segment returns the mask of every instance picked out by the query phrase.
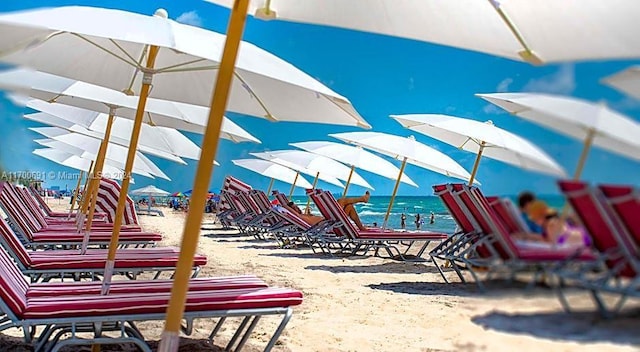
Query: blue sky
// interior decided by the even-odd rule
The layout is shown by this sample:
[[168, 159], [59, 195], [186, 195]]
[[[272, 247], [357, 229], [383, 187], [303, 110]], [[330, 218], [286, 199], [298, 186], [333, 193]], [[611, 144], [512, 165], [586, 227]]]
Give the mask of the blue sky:
[[[617, 110], [640, 121], [640, 102], [599, 83], [600, 79], [639, 61], [620, 61], [571, 63], [538, 67], [488, 55], [403, 39], [333, 28], [281, 22], [265, 22], [249, 19], [244, 38], [292, 63], [350, 100], [365, 119], [373, 126], [373, 130], [406, 136], [412, 134], [387, 116], [391, 114], [420, 113], [439, 113], [485, 121], [491, 119], [497, 125], [525, 137], [540, 146], [572, 174], [581, 150], [581, 143], [510, 115], [474, 96], [478, 93], [530, 91], [570, 95], [595, 101], [604, 101]], [[251, 152], [289, 148], [287, 143], [311, 140], [332, 140], [326, 134], [359, 130], [349, 127], [313, 124], [275, 123], [252, 117], [229, 113], [229, 117], [263, 141], [262, 145], [221, 141], [217, 158], [222, 165], [214, 170], [212, 189], [219, 188], [225, 175], [232, 174], [259, 188], [267, 189], [270, 179], [233, 165], [231, 159], [247, 158]], [[0, 2], [0, 11], [4, 12], [37, 7], [70, 5], [74, 4], [126, 9], [130, 11], [151, 14], [159, 7], [167, 9], [171, 18], [220, 32], [226, 29], [228, 10], [198, 0], [178, 1], [45, 1], [12, 0]], [[40, 137], [26, 128], [37, 125], [20, 118], [23, 111], [4, 98], [0, 98], [0, 123], [4, 132], [0, 154], [0, 160], [10, 170], [71, 171], [30, 153], [37, 145], [31, 140]], [[532, 189], [543, 194], [558, 193], [554, 178], [521, 170], [503, 163], [484, 158], [477, 176], [483, 183], [484, 192], [492, 194], [514, 194], [523, 189]], [[640, 164], [598, 149], [592, 149], [582, 178], [594, 182], [640, 184]], [[135, 188], [150, 184], [172, 191], [191, 189], [196, 162], [184, 166], [151, 157], [172, 178], [172, 182], [136, 177]], [[419, 189], [406, 185], [400, 185], [399, 195], [431, 195], [431, 184], [452, 181], [446, 177], [409, 165], [405, 172], [420, 185]], [[417, 133], [417, 139], [448, 154], [469, 171], [475, 156]], [[362, 175], [376, 188], [375, 195], [389, 195], [393, 188], [393, 181], [361, 170]], [[74, 187], [71, 181], [49, 180], [48, 186]], [[276, 187], [288, 191], [289, 185], [276, 182]], [[196, 143], [200, 143], [200, 136], [187, 134]], [[355, 185], [350, 191], [354, 193], [364, 191]]]

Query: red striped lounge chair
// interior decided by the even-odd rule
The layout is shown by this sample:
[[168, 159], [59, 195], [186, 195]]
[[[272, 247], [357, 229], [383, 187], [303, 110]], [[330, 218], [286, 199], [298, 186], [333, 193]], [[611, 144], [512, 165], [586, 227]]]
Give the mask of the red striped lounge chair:
[[[43, 217], [47, 223], [55, 224], [53, 223], [70, 224], [76, 224], [76, 220], [75, 213], [71, 213], [74, 215], [69, 217], [69, 213], [65, 214], [68, 216], [50, 216], [40, 205], [37, 201], [34, 195], [25, 187], [13, 186], [16, 191], [22, 198], [24, 202], [34, 213], [38, 214]], [[97, 213], [101, 215], [94, 214], [93, 224], [106, 224], [106, 216], [101, 213]]]
[[[26, 198], [24, 193], [20, 188], [7, 184], [5, 189], [1, 190], [8, 192], [15, 205], [22, 208], [24, 213], [33, 221], [39, 223], [41, 230], [39, 231], [60, 231], [71, 232], [78, 229], [78, 225], [76, 220], [56, 219], [47, 219], [32, 201], [32, 199]], [[100, 222], [92, 223], [92, 231], [112, 231], [113, 225], [102, 221]], [[131, 226], [124, 226], [123, 231], [134, 231], [141, 232], [140, 226], [136, 225]]]
[[[112, 223], [114, 222], [118, 201], [121, 195], [121, 189], [119, 184], [114, 180], [103, 178], [100, 181], [98, 192], [98, 196], [96, 200], [96, 211], [98, 211], [106, 214], [107, 218], [107, 222]], [[123, 219], [123, 225], [127, 225], [130, 226], [139, 224], [137, 214], [135, 210], [135, 204], [131, 198], [126, 194], [126, 204]]]
[[[77, 213], [73, 213], [57, 212], [53, 211], [45, 201], [40, 195], [38, 191], [33, 187], [28, 187], [24, 189], [26, 189], [31, 195], [33, 199], [37, 202], [39, 206], [45, 214], [45, 216], [56, 218], [75, 218], [77, 215]], [[106, 214], [96, 212], [94, 215], [95, 219], [93, 220], [99, 219], [103, 222], [106, 218]]]
[[223, 226], [227, 227], [231, 226], [228, 217], [226, 216], [231, 209], [231, 206], [222, 194], [229, 191], [240, 192], [245, 192], [251, 190], [252, 188], [251, 186], [232, 176], [229, 175], [225, 177], [223, 182], [223, 186], [221, 190], [221, 198], [218, 204], [217, 217], [221, 222]]
[[[505, 271], [509, 278], [513, 278], [518, 272], [533, 270], [535, 274], [529, 283], [532, 284], [543, 274], [552, 275], [554, 270], [561, 264], [578, 264], [595, 261], [596, 255], [589, 248], [561, 247], [549, 246], [539, 243], [529, 245], [517, 244], [511, 237], [505, 226], [495, 213], [484, 196], [477, 187], [459, 184], [463, 191], [460, 195], [462, 201], [480, 226], [484, 234], [492, 234], [495, 239], [491, 247], [501, 258], [488, 266], [488, 275]], [[477, 281], [479, 288], [484, 289], [481, 282]], [[497, 259], [494, 253], [493, 258]]]
[[[74, 250], [47, 250], [31, 251], [25, 248], [23, 244], [4, 220], [0, 218], [0, 242], [7, 252], [13, 257], [23, 273], [34, 282], [51, 280], [53, 278], [96, 278], [103, 273], [106, 264], [107, 250], [101, 249], [88, 249], [84, 255]], [[139, 274], [146, 272], [154, 272], [157, 279], [164, 272], [173, 273], [178, 260], [179, 248], [171, 247], [156, 247], [152, 248], [118, 249], [116, 255], [115, 272], [133, 279]], [[208, 259], [200, 254], [194, 257], [193, 270], [193, 277], [197, 276], [202, 266], [206, 265]]]
[[[608, 316], [619, 311], [628, 297], [640, 297], [640, 248], [622, 218], [632, 214], [633, 207], [638, 210], [637, 200], [633, 200], [623, 194], [625, 187], [605, 186], [599, 188], [591, 187], [586, 183], [578, 181], [559, 181], [559, 186], [582, 223], [592, 236], [594, 246], [600, 253], [599, 262], [600, 266], [585, 267], [580, 270], [558, 270], [558, 275], [565, 280], [572, 281], [578, 285], [590, 291], [600, 313], [604, 316]], [[613, 293], [621, 296], [613, 308], [608, 308], [599, 294], [603, 292]], [[559, 289], [561, 302], [566, 310], [570, 310], [569, 305]], [[637, 218], [638, 213], [633, 213], [632, 217]]]
[[[420, 259], [429, 244], [433, 241], [439, 242], [449, 237], [445, 234], [427, 231], [415, 232], [401, 232], [390, 230], [377, 229], [359, 230], [352, 222], [330, 192], [317, 190], [311, 193], [311, 197], [324, 217], [335, 221], [336, 222], [333, 226], [333, 234], [346, 238], [355, 245], [352, 250], [351, 254], [353, 255], [361, 251], [366, 252], [370, 250], [375, 250], [375, 256], [380, 254], [379, 250], [384, 249], [390, 258], [399, 258], [403, 260], [412, 260], [407, 257], [409, 251], [417, 242], [422, 242], [422, 246], [418, 248], [415, 257]], [[400, 251], [400, 246], [404, 246], [404, 250]]]
[[[28, 243], [29, 246], [36, 247], [42, 247], [80, 245], [84, 238], [84, 234], [73, 231], [55, 230], [47, 230], [30, 211], [21, 206], [21, 204], [11, 196], [11, 192], [5, 186], [8, 184], [4, 183], [0, 185], [0, 205], [11, 222]], [[130, 231], [126, 231], [121, 233], [120, 244], [127, 246], [135, 245], [140, 246], [153, 246], [163, 238], [158, 234]], [[111, 237], [111, 232], [107, 231], [97, 232], [90, 233], [89, 245], [94, 246], [109, 244]]]
[[[134, 322], [165, 319], [170, 293], [167, 289], [170, 282], [147, 285], [136, 283], [130, 286], [124, 282], [114, 283], [113, 290], [109, 295], [100, 295], [95, 284], [73, 283], [33, 285], [26, 281], [11, 259], [0, 250], [0, 309], [4, 314], [0, 330], [16, 327], [24, 330], [24, 338], [27, 343], [34, 343], [34, 349], [56, 351], [65, 346], [133, 343], [143, 351], [151, 351]], [[237, 283], [224, 278], [218, 282], [214, 279], [192, 280], [187, 297], [183, 318], [186, 322], [182, 332], [189, 335], [192, 331], [194, 319], [218, 319], [210, 336], [211, 343], [228, 317], [242, 317], [242, 321], [225, 350], [241, 350], [261, 317], [272, 315], [282, 317], [277, 329], [267, 343], [265, 351], [271, 350], [290, 319], [294, 306], [302, 304], [302, 292], [284, 288], [267, 287], [253, 279], [241, 280]], [[37, 327], [44, 328], [36, 338], [35, 333]], [[109, 336], [102, 332], [112, 332]]]

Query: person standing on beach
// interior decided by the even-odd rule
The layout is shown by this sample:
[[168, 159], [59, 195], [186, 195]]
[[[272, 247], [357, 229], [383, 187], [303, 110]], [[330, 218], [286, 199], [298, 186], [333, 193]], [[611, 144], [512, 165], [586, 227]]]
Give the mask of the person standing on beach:
[[401, 224], [401, 229], [405, 229], [406, 227], [406, 214], [403, 212], [401, 215], [401, 221], [400, 226]]
[[419, 213], [417, 213], [415, 217], [415, 221], [416, 229], [419, 230], [421, 225], [421, 217]]

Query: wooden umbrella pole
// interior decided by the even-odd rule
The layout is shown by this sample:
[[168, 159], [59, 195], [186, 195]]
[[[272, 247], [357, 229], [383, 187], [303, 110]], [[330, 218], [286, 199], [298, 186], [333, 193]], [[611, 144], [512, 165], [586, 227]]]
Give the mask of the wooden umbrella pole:
[[[313, 189], [315, 190], [317, 183], [319, 178], [320, 172], [317, 172], [313, 183], [312, 188]], [[310, 211], [310, 204], [311, 200], [310, 196], [308, 196], [307, 204], [306, 205], [305, 210], [308, 214]]]
[[289, 198], [291, 198], [293, 194], [295, 187], [296, 184], [300, 173], [297, 171], [295, 176], [294, 181], [291, 186], [289, 194]]
[[383, 223], [382, 228], [386, 228], [390, 214], [390, 213], [392, 209], [395, 197], [400, 183], [401, 177], [403, 175], [405, 167], [406, 167], [407, 157], [404, 157], [399, 173], [398, 177], [396, 181], [387, 211], [385, 215]]
[[275, 180], [274, 178], [271, 178], [268, 188], [267, 192], [265, 193], [268, 195], [270, 195], [271, 191], [272, 188]]
[[[190, 277], [192, 273], [192, 265], [198, 242], [203, 215], [203, 210], [206, 199], [206, 195], [213, 172], [213, 162], [217, 149], [221, 127], [234, 72], [235, 63], [246, 20], [249, 0], [236, 0], [231, 12], [231, 16], [227, 30], [227, 36], [215, 86], [207, 125], [203, 139], [203, 144], [201, 154], [196, 173], [191, 201], [192, 206], [186, 218], [180, 254], [174, 277], [174, 281], [168, 306], [165, 326], [161, 341], [158, 348], [158, 352], [176, 352], [179, 346], [181, 322], [185, 306]], [[265, 350], [270, 350], [274, 347], [270, 343]]]
[[575, 180], [579, 180], [581, 176], [584, 166], [595, 136], [595, 129], [589, 129], [589, 130], [583, 144], [583, 148], [575, 171], [573, 179]]
[[483, 151], [485, 147], [485, 141], [480, 142], [480, 147], [476, 158], [474, 164], [472, 172], [469, 181], [469, 186], [473, 185], [474, 180], [478, 170], [480, 161], [482, 157]]
[[79, 188], [81, 184], [81, 182], [84, 176], [84, 171], [82, 170], [81, 169], [78, 179], [72, 198], [70, 209], [67, 218], [68, 221], [70, 219], [76, 204], [78, 201]]
[[343, 193], [343, 198], [347, 196], [347, 193], [350, 183], [353, 173], [354, 173], [355, 165], [352, 165], [350, 171]]
[[[95, 183], [93, 188], [90, 192], [90, 205], [89, 205], [87, 217], [85, 225], [85, 232], [81, 249], [81, 253], [84, 254], [87, 248], [94, 216], [95, 214], [95, 209], [98, 196], [104, 163], [106, 156], [106, 152], [107, 148], [105, 147], [103, 151], [105, 155], [101, 158], [98, 158], [95, 165], [94, 172]], [[112, 108], [109, 114], [103, 139], [103, 143], [108, 146], [115, 115], [115, 109]]]

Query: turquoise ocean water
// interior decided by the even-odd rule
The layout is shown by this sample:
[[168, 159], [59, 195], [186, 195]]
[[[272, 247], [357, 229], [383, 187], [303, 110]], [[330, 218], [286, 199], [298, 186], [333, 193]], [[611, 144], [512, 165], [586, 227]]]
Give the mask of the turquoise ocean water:
[[[400, 229], [401, 215], [404, 211], [407, 215], [406, 226], [406, 230], [415, 230], [415, 215], [420, 214], [423, 219], [423, 223], [420, 229], [448, 233], [454, 232], [456, 225], [453, 219], [439, 198], [434, 196], [399, 196], [395, 198], [394, 205], [390, 214], [388, 225], [391, 228]], [[356, 208], [364, 224], [372, 227], [374, 222], [381, 227], [390, 200], [390, 196], [371, 196], [368, 203], [361, 204], [357, 204]], [[545, 201], [551, 206], [559, 209], [564, 205], [564, 199], [560, 196], [541, 196], [540, 198]], [[302, 207], [306, 204], [308, 198], [301, 196], [294, 196], [293, 200]], [[429, 223], [430, 212], [434, 212], [435, 220], [434, 224]], [[319, 214], [312, 201], [311, 208], [313, 214]], [[510, 197], [515, 201], [516, 197]]]

